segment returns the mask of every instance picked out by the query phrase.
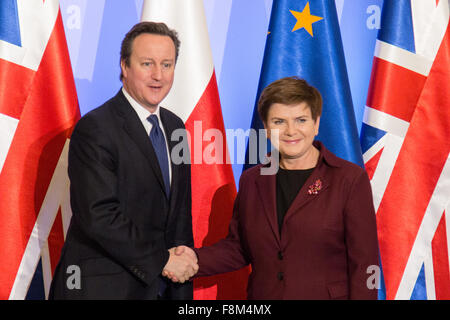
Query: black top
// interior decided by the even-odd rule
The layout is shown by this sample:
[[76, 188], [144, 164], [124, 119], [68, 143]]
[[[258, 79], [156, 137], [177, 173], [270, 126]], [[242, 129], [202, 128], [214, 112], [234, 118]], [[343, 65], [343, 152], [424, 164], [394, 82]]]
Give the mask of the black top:
[[304, 184], [311, 174], [313, 172], [314, 168], [302, 170], [287, 170], [280, 167], [277, 173], [276, 182], [276, 190], [277, 212], [279, 229], [280, 235], [283, 221], [285, 215], [295, 198]]

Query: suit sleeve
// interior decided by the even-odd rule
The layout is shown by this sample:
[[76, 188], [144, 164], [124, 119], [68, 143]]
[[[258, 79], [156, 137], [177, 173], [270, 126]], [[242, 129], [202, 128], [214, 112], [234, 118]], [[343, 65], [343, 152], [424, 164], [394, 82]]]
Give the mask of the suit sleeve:
[[350, 299], [364, 300], [369, 299], [377, 299], [377, 290], [368, 288], [367, 282], [371, 274], [366, 272], [369, 266], [378, 266], [378, 244], [376, 222], [376, 218], [373, 204], [372, 193], [369, 179], [365, 171], [361, 171], [361, 173], [355, 180], [352, 185], [345, 209], [345, 238], [347, 250], [349, 279]]
[[[180, 206], [181, 211], [176, 220], [176, 230], [175, 234], [176, 236], [171, 245], [171, 247], [175, 247], [181, 245], [192, 247], [194, 246], [192, 224], [192, 206], [191, 171], [191, 166], [186, 164], [184, 168], [186, 177], [187, 188], [183, 198], [183, 202]], [[184, 284], [174, 283], [170, 281], [167, 281], [168, 285], [169, 295], [173, 300], [193, 300], [193, 285], [192, 281], [185, 282]], [[187, 144], [183, 150], [190, 150]], [[189, 153], [186, 158], [190, 159]], [[187, 142], [187, 138], [183, 141]]]
[[[191, 168], [190, 164], [183, 164], [184, 174], [186, 178], [182, 183], [186, 183], [186, 191], [182, 200], [182, 203], [178, 205], [181, 211], [179, 215], [177, 216], [175, 238], [172, 243], [170, 247], [175, 247], [180, 245], [184, 245], [192, 247], [194, 246], [193, 238], [192, 221], [192, 198], [191, 175]], [[183, 123], [181, 121], [180, 126], [184, 131], [184, 137], [182, 141], [185, 144], [182, 150], [188, 154], [184, 155], [186, 154], [181, 155], [182, 158], [191, 159], [189, 151], [189, 146], [187, 143], [188, 139], [186, 135], [186, 130]], [[180, 183], [178, 182], [172, 182], [175, 183]]]
[[199, 270], [196, 276], [209, 276], [217, 274], [229, 272], [241, 269], [249, 264], [249, 260], [242, 245], [240, 237], [240, 225], [239, 227], [240, 215], [239, 205], [243, 189], [242, 182], [244, 179], [244, 173], [241, 177], [239, 191], [234, 203], [233, 215], [229, 225], [229, 232], [226, 238], [223, 239], [211, 246], [194, 249], [198, 257]]
[[69, 175], [71, 183], [71, 203], [73, 211], [73, 217], [82, 232], [102, 248], [109, 256], [149, 285], [161, 272], [168, 259], [169, 254], [164, 245], [164, 241], [152, 241], [130, 218], [123, 214], [117, 192], [118, 188], [117, 167], [114, 145], [107, 135], [100, 129], [96, 122], [87, 118], [79, 122], [72, 136], [69, 151]]

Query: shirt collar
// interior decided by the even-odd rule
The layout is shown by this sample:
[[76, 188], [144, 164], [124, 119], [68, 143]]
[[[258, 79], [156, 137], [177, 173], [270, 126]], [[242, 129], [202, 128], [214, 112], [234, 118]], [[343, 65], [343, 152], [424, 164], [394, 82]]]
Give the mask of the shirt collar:
[[156, 109], [153, 113], [150, 112], [133, 98], [126, 90], [123, 86], [122, 91], [126, 98], [137, 114], [140, 120], [144, 123], [148, 121], [147, 119], [150, 115], [155, 114], [158, 118], [159, 122], [161, 123], [160, 112], [160, 108], [158, 105]]

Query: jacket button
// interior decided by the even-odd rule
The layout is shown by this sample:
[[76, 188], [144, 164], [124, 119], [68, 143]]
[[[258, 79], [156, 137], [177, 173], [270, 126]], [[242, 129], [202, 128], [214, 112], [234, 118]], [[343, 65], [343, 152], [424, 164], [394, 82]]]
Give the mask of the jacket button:
[[282, 272], [278, 272], [277, 276], [278, 280], [282, 281], [284, 278], [284, 273]]
[[278, 258], [279, 260], [283, 260], [283, 253], [284, 252], [280, 251], [278, 253]]

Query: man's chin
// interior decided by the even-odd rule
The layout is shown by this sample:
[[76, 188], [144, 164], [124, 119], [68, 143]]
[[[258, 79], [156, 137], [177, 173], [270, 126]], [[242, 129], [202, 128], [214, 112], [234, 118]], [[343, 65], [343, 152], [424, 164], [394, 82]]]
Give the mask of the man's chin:
[[162, 94], [161, 92], [154, 92], [147, 100], [146, 98], [147, 103], [153, 105], [157, 106], [160, 105], [161, 101], [167, 96], [167, 92], [166, 94]]

